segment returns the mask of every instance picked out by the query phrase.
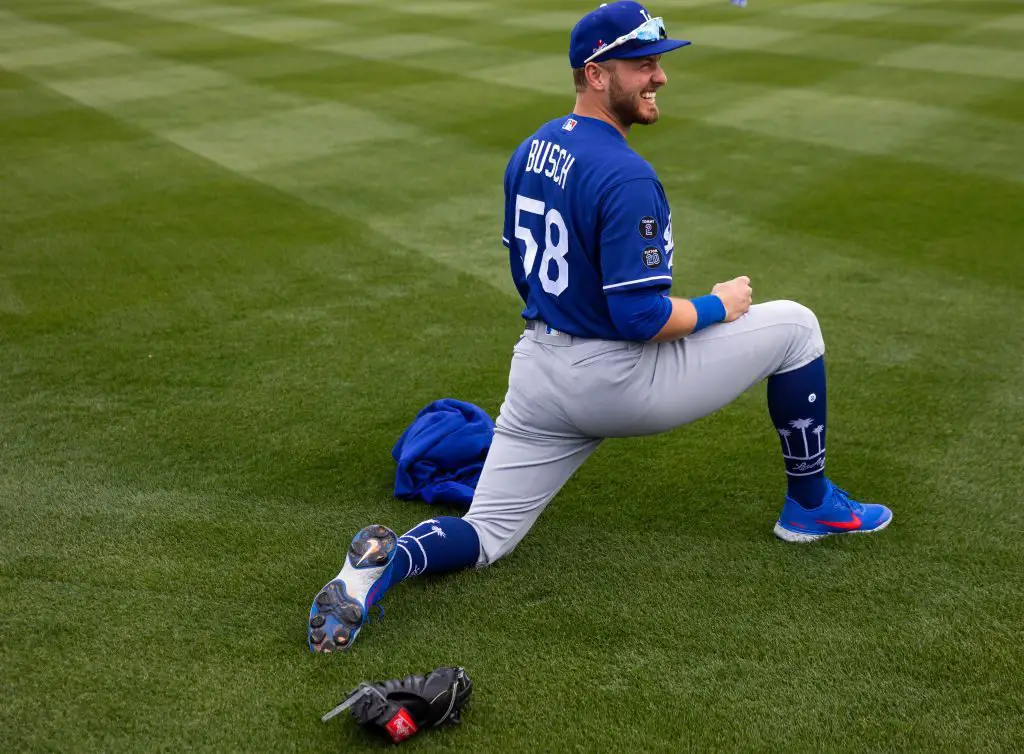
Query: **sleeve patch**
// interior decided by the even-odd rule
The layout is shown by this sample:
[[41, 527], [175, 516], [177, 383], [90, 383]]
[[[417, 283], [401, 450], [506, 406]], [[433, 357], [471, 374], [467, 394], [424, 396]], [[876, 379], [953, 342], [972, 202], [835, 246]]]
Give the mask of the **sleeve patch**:
[[651, 216], [645, 216], [641, 218], [638, 226], [638, 230], [641, 236], [647, 240], [652, 240], [657, 237], [659, 228], [657, 220]]
[[643, 252], [643, 264], [649, 269], [658, 268], [661, 264], [662, 260], [662, 256], [659, 248], [655, 246], [647, 246]]

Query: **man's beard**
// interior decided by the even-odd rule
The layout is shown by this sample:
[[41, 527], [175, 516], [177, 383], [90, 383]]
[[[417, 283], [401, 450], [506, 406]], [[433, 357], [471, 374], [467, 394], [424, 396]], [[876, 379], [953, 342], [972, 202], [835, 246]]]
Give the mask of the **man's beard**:
[[609, 96], [611, 111], [622, 125], [627, 128], [636, 123], [643, 125], [652, 125], [658, 120], [659, 114], [657, 107], [652, 104], [649, 112], [646, 107], [647, 103], [638, 93], [629, 94], [622, 88], [617, 75], [613, 72], [610, 79]]

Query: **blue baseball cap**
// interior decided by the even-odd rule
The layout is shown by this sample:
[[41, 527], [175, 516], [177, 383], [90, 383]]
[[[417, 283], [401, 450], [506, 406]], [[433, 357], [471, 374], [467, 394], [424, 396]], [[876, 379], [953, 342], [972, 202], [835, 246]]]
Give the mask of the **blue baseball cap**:
[[581, 68], [588, 62], [601, 62], [612, 59], [645, 57], [651, 55], [659, 55], [690, 44], [690, 41], [668, 39], [662, 18], [653, 18], [640, 3], [629, 0], [620, 0], [602, 5], [579, 20], [570, 34], [569, 59], [572, 68]]

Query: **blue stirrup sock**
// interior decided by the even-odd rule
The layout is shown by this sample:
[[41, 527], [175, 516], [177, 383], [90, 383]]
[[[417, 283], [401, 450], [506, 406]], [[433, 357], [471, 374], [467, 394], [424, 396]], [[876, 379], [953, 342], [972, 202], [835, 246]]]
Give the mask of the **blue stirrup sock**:
[[422, 522], [399, 538], [390, 586], [412, 576], [459, 570], [477, 564], [480, 548], [478, 533], [472, 526], [461, 518], [442, 516]]
[[767, 399], [770, 416], [780, 436], [788, 486], [787, 495], [806, 508], [814, 508], [821, 504], [828, 489], [824, 473], [825, 457], [825, 436], [827, 405], [824, 357], [822, 356], [800, 368], [770, 377], [767, 384]]

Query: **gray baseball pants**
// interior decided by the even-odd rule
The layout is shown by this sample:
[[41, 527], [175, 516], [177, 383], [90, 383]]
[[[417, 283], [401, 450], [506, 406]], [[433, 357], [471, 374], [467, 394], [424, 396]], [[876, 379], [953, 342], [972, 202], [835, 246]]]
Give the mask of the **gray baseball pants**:
[[605, 438], [650, 435], [688, 424], [727, 405], [748, 389], [768, 377], [802, 367], [825, 353], [819, 323], [811, 310], [795, 302], [782, 300], [755, 305], [735, 322], [716, 324], [682, 340], [663, 343], [643, 343], [579, 338], [547, 329], [542, 323], [530, 323], [514, 349], [507, 393], [496, 422], [495, 434], [469, 510], [464, 519], [476, 529], [482, 546], [477, 566], [485, 566], [508, 554], [517, 546], [557, 492]]

